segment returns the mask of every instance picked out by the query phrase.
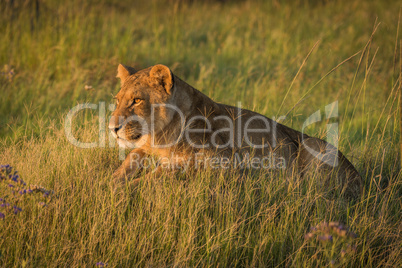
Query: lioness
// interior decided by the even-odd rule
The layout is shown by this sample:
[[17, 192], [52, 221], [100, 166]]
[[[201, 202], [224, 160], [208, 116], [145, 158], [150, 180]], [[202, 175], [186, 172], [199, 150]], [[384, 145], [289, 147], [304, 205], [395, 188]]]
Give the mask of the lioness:
[[[151, 156], [159, 160], [157, 171], [165, 167], [176, 168], [209, 166], [218, 167], [233, 167], [233, 158], [239, 163], [246, 159], [253, 168], [266, 167], [266, 163], [258, 161], [268, 156], [280, 164], [271, 168], [297, 169], [301, 174], [308, 167], [312, 166], [327, 173], [332, 173], [347, 196], [357, 197], [363, 188], [361, 177], [350, 162], [334, 147], [323, 140], [312, 137], [278, 123], [262, 115], [248, 110], [217, 103], [173, 74], [169, 68], [163, 65], [157, 65], [139, 71], [120, 64], [117, 76], [121, 81], [121, 89], [116, 96], [117, 106], [111, 117], [109, 128], [121, 146], [134, 148], [120, 167], [112, 174], [116, 181], [134, 178], [143, 168], [144, 159]], [[138, 178], [131, 181], [138, 182]]]

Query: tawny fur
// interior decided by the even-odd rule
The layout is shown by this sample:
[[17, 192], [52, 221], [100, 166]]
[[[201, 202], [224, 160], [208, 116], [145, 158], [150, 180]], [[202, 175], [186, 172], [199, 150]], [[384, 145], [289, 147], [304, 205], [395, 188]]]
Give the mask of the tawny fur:
[[[116, 97], [118, 103], [110, 121], [109, 128], [117, 134], [120, 144], [130, 143], [136, 146], [113, 175], [116, 181], [123, 181], [134, 178], [141, 171], [141, 167], [134, 165], [130, 158], [134, 154], [138, 157], [146, 157], [152, 155], [158, 158], [169, 158], [173, 155], [177, 156], [175, 161], [188, 163], [187, 159], [195, 159], [194, 155], [202, 153], [205, 157], [217, 155], [231, 157], [235, 151], [240, 154], [250, 153], [256, 157], [262, 157], [270, 153], [284, 158], [288, 169], [295, 168], [302, 174], [309, 166], [327, 172], [329, 176], [334, 174], [347, 196], [358, 197], [362, 189], [362, 179], [356, 170], [343, 154], [323, 140], [308, 136], [298, 131], [285, 126], [259, 114], [248, 110], [217, 103], [174, 75], [169, 68], [163, 65], [157, 65], [137, 72], [131, 67], [119, 65], [117, 77], [121, 79], [122, 87]], [[178, 107], [184, 116], [184, 122], [174, 110], [162, 106], [155, 111], [155, 124], [154, 131], [141, 129], [140, 125], [131, 121], [121, 128], [121, 118], [128, 118], [132, 116], [138, 116], [151, 125], [151, 104], [166, 104]], [[244, 141], [244, 131], [247, 120], [255, 116], [262, 118], [268, 122], [270, 127], [269, 133], [253, 132], [247, 134], [253, 144], [268, 144], [264, 149], [255, 148]], [[311, 153], [311, 149], [323, 153], [324, 158], [336, 153], [338, 164], [335, 168], [323, 162]], [[251, 129], [262, 129], [267, 126], [263, 121], [258, 119], [252, 121], [247, 127]], [[208, 118], [211, 124], [208, 128], [204, 121], [198, 120], [191, 122], [195, 116], [202, 116]], [[189, 132], [187, 139], [183, 137], [184, 130], [205, 129], [204, 132]], [[220, 116], [232, 117], [233, 125], [225, 120], [213, 120]], [[157, 148], [157, 144], [166, 144], [173, 143], [175, 145], [165, 148]], [[223, 131], [231, 127], [236, 130], [231, 138], [229, 131]], [[203, 148], [195, 148], [189, 142], [199, 145]], [[138, 104], [133, 104], [134, 99], [139, 100]], [[227, 145], [219, 149], [219, 145]], [[135, 139], [141, 133], [140, 139]]]

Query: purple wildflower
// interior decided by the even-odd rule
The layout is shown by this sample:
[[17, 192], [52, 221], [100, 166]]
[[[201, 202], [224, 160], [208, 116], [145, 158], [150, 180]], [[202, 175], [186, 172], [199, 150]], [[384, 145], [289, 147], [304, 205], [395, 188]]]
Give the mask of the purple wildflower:
[[11, 184], [7, 185], [11, 188], [15, 186]]
[[28, 192], [24, 189], [22, 190], [20, 190], [19, 193], [21, 195], [23, 195], [27, 193]]
[[14, 212], [14, 214], [17, 214], [22, 211], [22, 209], [16, 206], [13, 206]]
[[3, 169], [7, 169], [11, 168], [10, 165], [6, 164], [8, 165], [1, 165], [0, 168]]
[[97, 261], [96, 266], [100, 267], [104, 267], [108, 265], [106, 264], [108, 263], [98, 262]]
[[[0, 168], [3, 173], [5, 170], [6, 176], [9, 172], [10, 174], [12, 170], [12, 167], [11, 166], [7, 164], [8, 165], [1, 165]], [[10, 176], [9, 178], [11, 178]]]
[[333, 239], [332, 235], [321, 235], [323, 236], [318, 236], [318, 239], [325, 242], [328, 241], [332, 242], [333, 240]]
[[18, 182], [19, 175], [16, 175], [12, 176], [12, 179], [14, 182]]
[[4, 214], [0, 212], [0, 219], [4, 219], [5, 218], [5, 214]]

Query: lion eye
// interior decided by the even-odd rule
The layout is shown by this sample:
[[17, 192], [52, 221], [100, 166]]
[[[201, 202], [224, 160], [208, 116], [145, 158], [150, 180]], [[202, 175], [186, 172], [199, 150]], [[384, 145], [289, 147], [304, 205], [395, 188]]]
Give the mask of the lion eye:
[[141, 101], [141, 99], [137, 98], [135, 98], [133, 102], [135, 104], [139, 104]]

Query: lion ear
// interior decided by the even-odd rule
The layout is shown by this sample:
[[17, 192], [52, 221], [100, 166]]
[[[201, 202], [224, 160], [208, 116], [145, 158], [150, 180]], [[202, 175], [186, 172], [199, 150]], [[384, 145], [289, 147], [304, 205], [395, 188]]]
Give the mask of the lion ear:
[[150, 72], [150, 76], [153, 81], [162, 86], [169, 95], [172, 93], [173, 83], [174, 85], [173, 76], [173, 75], [170, 69], [166, 66], [160, 64], [153, 66]]
[[137, 72], [136, 71], [134, 68], [128, 66], [122, 65], [124, 64], [119, 64], [118, 67], [117, 71], [117, 75], [116, 77], [120, 79], [122, 84], [124, 84], [125, 79], [129, 76]]

